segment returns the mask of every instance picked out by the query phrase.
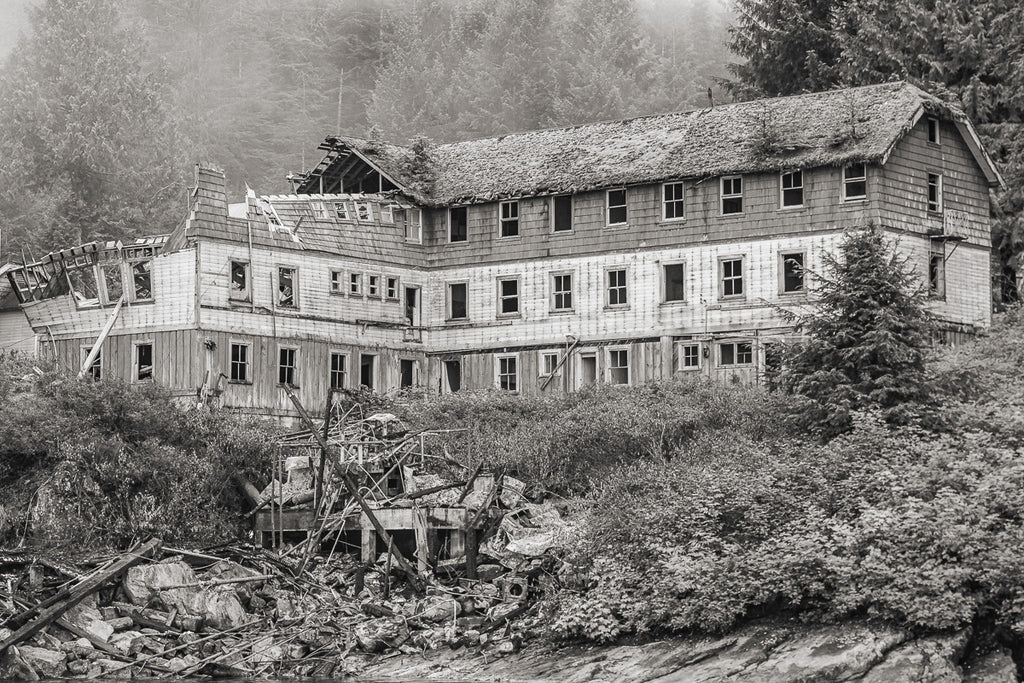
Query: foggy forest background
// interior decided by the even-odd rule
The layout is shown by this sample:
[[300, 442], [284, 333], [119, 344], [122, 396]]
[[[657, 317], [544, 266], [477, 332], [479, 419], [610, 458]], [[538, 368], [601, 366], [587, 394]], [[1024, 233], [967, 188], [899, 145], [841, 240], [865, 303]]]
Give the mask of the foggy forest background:
[[1013, 0], [292, 0], [37, 0], [0, 0], [0, 241], [0, 259], [20, 261], [80, 242], [168, 232], [183, 220], [192, 164], [203, 159], [224, 169], [234, 197], [248, 184], [261, 194], [288, 192], [287, 173], [306, 170], [320, 161], [316, 145], [328, 134], [341, 133], [405, 144], [422, 135], [436, 143], [555, 126], [704, 107], [719, 103], [905, 78], [953, 102], [978, 123], [1010, 186], [993, 200], [997, 246], [1008, 278], [1024, 245], [1021, 226], [1024, 88], [1024, 10]]

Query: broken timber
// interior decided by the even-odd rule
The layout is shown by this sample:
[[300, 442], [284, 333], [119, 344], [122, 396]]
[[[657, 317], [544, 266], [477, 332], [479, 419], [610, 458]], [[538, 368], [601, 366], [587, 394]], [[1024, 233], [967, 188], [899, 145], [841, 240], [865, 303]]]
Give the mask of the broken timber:
[[106, 569], [97, 573], [71, 588], [66, 599], [43, 610], [39, 614], [0, 643], [0, 654], [9, 647], [27, 639], [58, 619], [70, 609], [78, 604], [108, 581], [117, 577], [131, 567], [154, 555], [161, 548], [161, 541], [154, 538], [138, 548], [128, 552]]

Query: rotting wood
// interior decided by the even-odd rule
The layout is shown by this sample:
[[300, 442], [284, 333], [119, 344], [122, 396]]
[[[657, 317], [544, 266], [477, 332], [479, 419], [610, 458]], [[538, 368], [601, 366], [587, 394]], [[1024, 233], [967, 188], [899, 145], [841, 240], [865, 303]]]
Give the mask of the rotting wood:
[[85, 580], [70, 590], [67, 599], [44, 610], [36, 617], [24, 625], [0, 643], [0, 653], [4, 652], [9, 646], [17, 644], [37, 633], [79, 603], [109, 580], [117, 577], [131, 567], [154, 555], [161, 547], [161, 539], [154, 538], [141, 546], [128, 552], [106, 570]]
[[[358, 503], [363, 513], [370, 522], [380, 537], [388, 546], [389, 554], [393, 556], [401, 569], [406, 573], [410, 583], [417, 592], [422, 592], [424, 588], [423, 584], [419, 576], [400, 551], [394, 546], [391, 536], [380, 523], [376, 516], [359, 492], [358, 487], [353, 480], [350, 474], [345, 471], [342, 475], [342, 481], [350, 497]], [[329, 444], [316, 428], [312, 420], [291, 388], [285, 385], [284, 390], [300, 415], [307, 428], [316, 438], [322, 450], [322, 458], [327, 458], [330, 451]]]
[[110, 332], [125, 301], [125, 295], [122, 294], [96, 340], [93, 344], [88, 355], [84, 361], [78, 374], [76, 379], [81, 380], [98, 357], [103, 344]]

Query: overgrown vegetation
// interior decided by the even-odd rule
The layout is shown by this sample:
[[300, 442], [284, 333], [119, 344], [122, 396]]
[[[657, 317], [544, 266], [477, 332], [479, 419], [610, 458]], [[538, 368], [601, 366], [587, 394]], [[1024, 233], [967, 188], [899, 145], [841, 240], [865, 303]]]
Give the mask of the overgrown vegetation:
[[122, 546], [135, 539], [156, 535], [168, 542], [207, 544], [235, 538], [241, 530], [240, 515], [246, 508], [230, 478], [236, 469], [256, 479], [269, 472], [271, 442], [269, 426], [229, 414], [182, 406], [155, 385], [136, 386], [115, 382], [83, 383], [46, 374], [38, 376], [15, 358], [0, 361], [0, 495], [0, 543], [19, 543], [30, 530], [32, 542], [60, 544], [70, 548], [85, 548], [99, 544]]

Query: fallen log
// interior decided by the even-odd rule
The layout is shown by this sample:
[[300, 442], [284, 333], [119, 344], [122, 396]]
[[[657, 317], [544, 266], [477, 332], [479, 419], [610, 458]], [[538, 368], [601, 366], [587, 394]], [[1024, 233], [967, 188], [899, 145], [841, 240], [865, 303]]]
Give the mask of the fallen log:
[[65, 600], [43, 610], [39, 614], [0, 643], [0, 654], [9, 647], [27, 639], [58, 619], [66, 612], [110, 580], [117, 577], [131, 567], [154, 555], [161, 547], [161, 540], [154, 538], [141, 546], [126, 553], [105, 570], [97, 573], [71, 588]]

